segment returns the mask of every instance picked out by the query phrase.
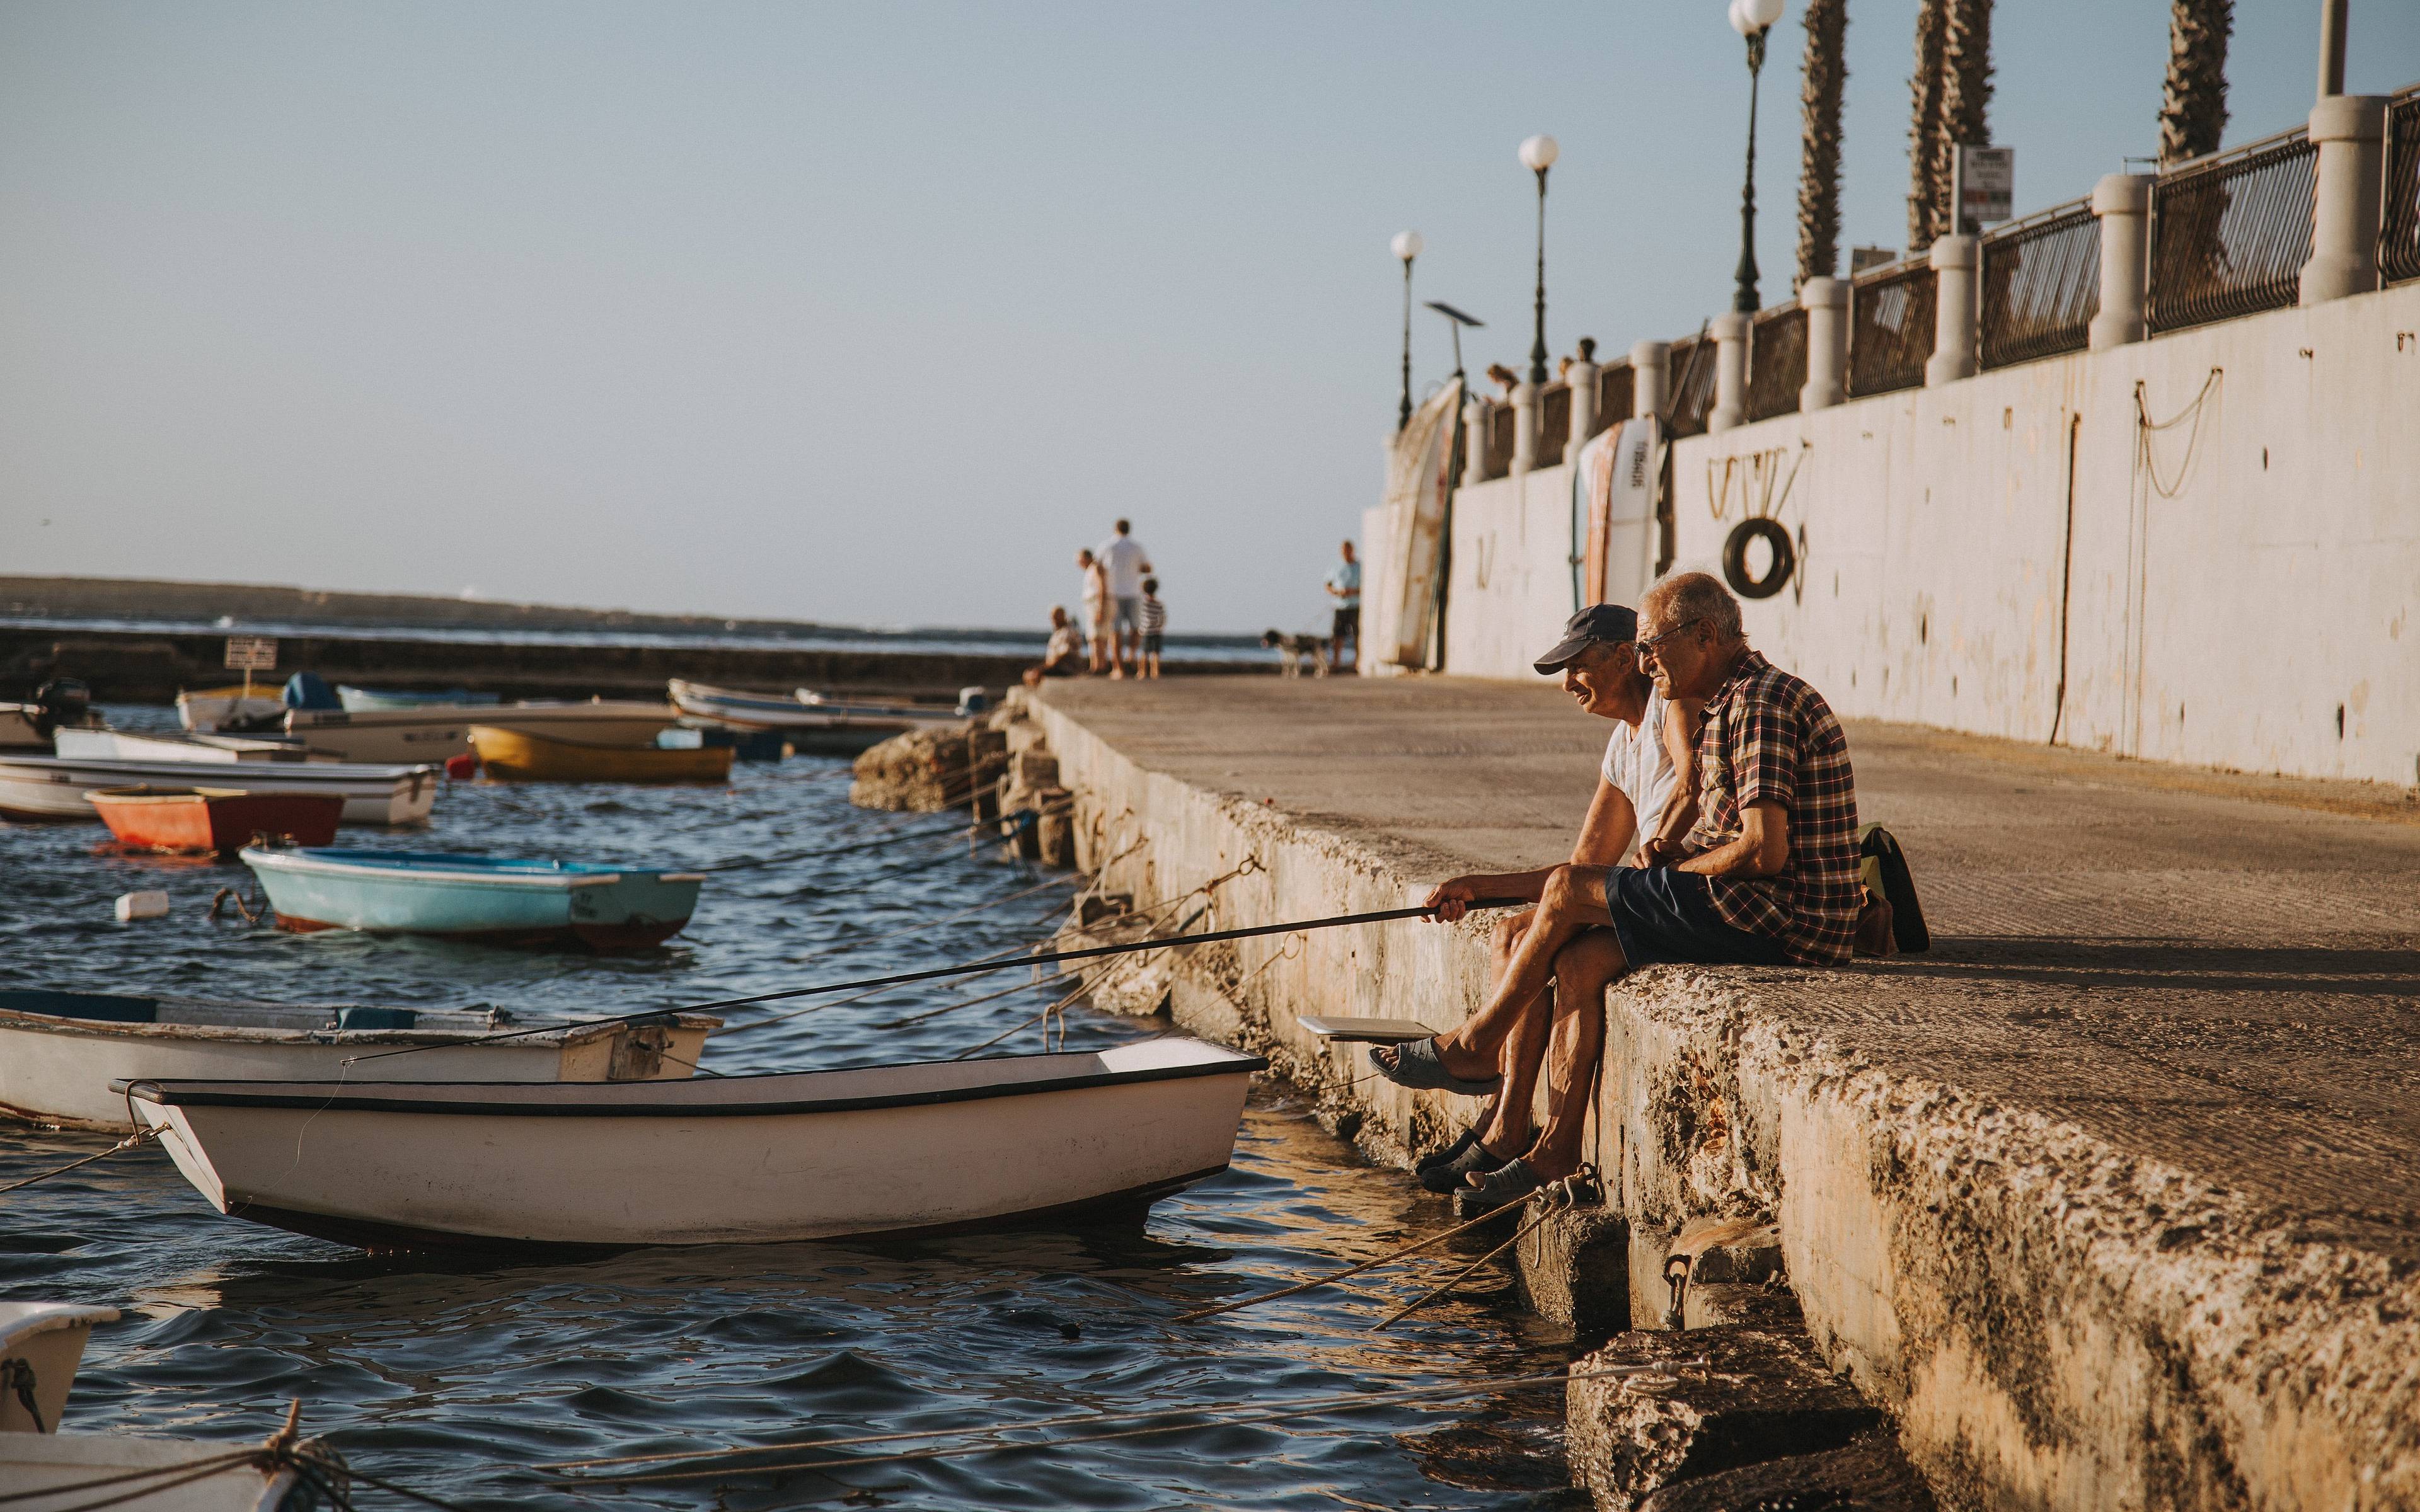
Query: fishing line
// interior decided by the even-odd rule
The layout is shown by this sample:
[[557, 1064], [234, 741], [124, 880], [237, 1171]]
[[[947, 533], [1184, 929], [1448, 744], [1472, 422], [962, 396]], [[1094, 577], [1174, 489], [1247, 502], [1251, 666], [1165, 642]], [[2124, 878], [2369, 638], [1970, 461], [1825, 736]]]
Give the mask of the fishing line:
[[[1039, 965], [1297, 932], [1433, 917], [1435, 910], [1429, 904], [1228, 929], [1199, 933], [1043, 953], [1006, 961], [979, 961], [888, 975], [756, 994], [697, 1004], [663, 1008], [491, 1034], [458, 1042], [473, 1045], [522, 1038], [577, 1027], [642, 1021], [674, 1013], [711, 1011], [805, 996], [884, 987], [996, 971], [1021, 964]], [[1465, 906], [1470, 911], [1535, 906], [1535, 899], [1510, 897], [1471, 900]], [[411, 1046], [353, 1058], [365, 1060], [414, 1054], [435, 1046]]]

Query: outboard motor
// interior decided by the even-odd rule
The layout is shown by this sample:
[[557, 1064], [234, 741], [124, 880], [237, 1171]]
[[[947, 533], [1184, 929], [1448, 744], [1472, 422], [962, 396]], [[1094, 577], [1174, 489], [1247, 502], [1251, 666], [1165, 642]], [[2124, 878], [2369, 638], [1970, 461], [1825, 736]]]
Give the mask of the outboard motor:
[[979, 685], [960, 688], [956, 713], [960, 717], [970, 717], [984, 713], [989, 708], [990, 702], [986, 689]]
[[70, 678], [53, 678], [36, 689], [32, 701], [39, 711], [35, 722], [37, 733], [46, 740], [59, 728], [78, 728], [90, 723], [90, 689], [83, 681]]

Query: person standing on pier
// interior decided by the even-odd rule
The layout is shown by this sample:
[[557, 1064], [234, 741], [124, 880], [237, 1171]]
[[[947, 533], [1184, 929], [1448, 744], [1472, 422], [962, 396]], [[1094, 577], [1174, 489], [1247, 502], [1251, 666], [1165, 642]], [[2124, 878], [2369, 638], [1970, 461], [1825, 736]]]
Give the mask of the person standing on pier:
[[1096, 675], [1103, 671], [1108, 607], [1108, 579], [1103, 566], [1091, 548], [1080, 548], [1075, 560], [1082, 577], [1082, 625], [1089, 672]]
[[[1700, 818], [1672, 853], [1652, 842], [1643, 867], [1571, 864], [1551, 869], [1536, 886], [1539, 906], [1484, 1005], [1459, 1027], [1440, 1036], [1372, 1052], [1376, 1070], [1402, 1086], [1484, 1096], [1498, 1090], [1503, 1050], [1551, 984], [1552, 1043], [1547, 1121], [1528, 1154], [1466, 1179], [1481, 1207], [1508, 1203], [1576, 1170], [1592, 1077], [1603, 1048], [1605, 987], [1637, 966], [1660, 962], [1766, 965], [1831, 965], [1849, 960], [1860, 901], [1854, 774], [1842, 731], [1820, 694], [1747, 646], [1736, 599], [1714, 578], [1692, 572], [1660, 580], [1644, 598], [1636, 645], [1639, 664], [1667, 701], [1704, 700], [1696, 752]], [[1515, 893], [1539, 872], [1508, 877], [1458, 877], [1439, 885], [1427, 901], [1440, 921], [1460, 918], [1474, 897]]]
[[1329, 573], [1325, 582], [1326, 591], [1336, 600], [1328, 652], [1330, 671], [1342, 671], [1342, 650], [1348, 640], [1354, 644], [1354, 666], [1357, 671], [1358, 633], [1360, 615], [1361, 570], [1352, 540], [1342, 542], [1342, 563]]
[[1115, 521], [1113, 536], [1097, 550], [1106, 577], [1111, 609], [1109, 645], [1111, 678], [1130, 676], [1128, 657], [1135, 661], [1132, 675], [1140, 675], [1142, 579], [1155, 570], [1142, 546], [1132, 538], [1130, 521], [1122, 517]]

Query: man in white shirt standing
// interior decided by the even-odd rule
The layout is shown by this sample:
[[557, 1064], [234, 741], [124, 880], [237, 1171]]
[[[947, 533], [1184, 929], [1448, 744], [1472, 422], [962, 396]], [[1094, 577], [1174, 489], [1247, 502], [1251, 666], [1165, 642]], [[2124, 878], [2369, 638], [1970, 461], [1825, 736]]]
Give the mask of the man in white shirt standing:
[[1328, 655], [1330, 671], [1342, 671], [1342, 649], [1349, 640], [1355, 648], [1355, 668], [1357, 671], [1361, 572], [1353, 543], [1348, 539], [1342, 543], [1342, 561], [1325, 579], [1325, 589], [1335, 601]]
[[[1597, 604], [1571, 617], [1562, 640], [1534, 664], [1541, 673], [1561, 673], [1563, 687], [1585, 712], [1613, 722], [1597, 788], [1574, 849], [1572, 865], [1608, 867], [1636, 853], [1644, 863], [1669, 849], [1696, 818], [1692, 718], [1668, 705], [1637, 661], [1637, 614], [1627, 607]], [[1435, 1192], [1466, 1192], [1488, 1207], [1527, 1194], [1496, 1188], [1523, 1185], [1521, 1157], [1531, 1149], [1530, 1114], [1542, 1067], [1548, 1067], [1549, 1120], [1537, 1138], [1577, 1141], [1603, 1042], [1603, 995], [1616, 970], [1605, 952], [1588, 948], [1585, 934], [1557, 956], [1554, 985], [1528, 1005], [1502, 1046], [1494, 1100], [1484, 1117], [1455, 1143], [1420, 1163], [1421, 1182]], [[1553, 866], [1521, 873], [1463, 875], [1438, 885], [1431, 904], [1480, 897], [1541, 896]], [[1499, 922], [1494, 931], [1491, 980], [1501, 977], [1536, 911], [1528, 908]], [[1378, 1071], [1400, 1081], [1420, 1050], [1434, 1051], [1434, 1041], [1372, 1053]], [[1451, 1089], [1484, 1096], [1489, 1086], [1457, 1082]], [[1440, 1068], [1428, 1068], [1419, 1085], [1432, 1085]]]
[[1142, 579], [1155, 570], [1143, 548], [1130, 534], [1130, 522], [1123, 517], [1115, 522], [1113, 536], [1098, 548], [1097, 554], [1107, 577], [1110, 606], [1109, 649], [1112, 679], [1127, 676], [1127, 656], [1140, 656]]

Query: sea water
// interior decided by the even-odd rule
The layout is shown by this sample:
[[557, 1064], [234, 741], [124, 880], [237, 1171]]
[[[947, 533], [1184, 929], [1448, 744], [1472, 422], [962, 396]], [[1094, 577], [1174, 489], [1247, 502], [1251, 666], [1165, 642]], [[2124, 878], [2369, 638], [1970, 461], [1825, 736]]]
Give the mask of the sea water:
[[[364, 1471], [466, 1505], [690, 1507], [1541, 1507], [1588, 1504], [1564, 1484], [1559, 1389], [1233, 1427], [1198, 1422], [1165, 1433], [964, 1458], [558, 1490], [532, 1467], [543, 1461], [1058, 1417], [1461, 1386], [1551, 1372], [1568, 1360], [1568, 1340], [1512, 1308], [1494, 1268], [1382, 1334], [1370, 1325], [1466, 1262], [1448, 1253], [1222, 1318], [1180, 1325], [1180, 1312], [1372, 1257], [1450, 1223], [1445, 1205], [1398, 1172], [1370, 1167], [1265, 1078], [1250, 1098], [1231, 1171], [1123, 1219], [908, 1242], [645, 1249], [609, 1257], [372, 1256], [218, 1215], [154, 1147], [0, 1197], [0, 1297], [114, 1304], [127, 1316], [96, 1331], [66, 1417], [70, 1429], [258, 1442], [301, 1397], [304, 1423]], [[0, 826], [0, 986], [505, 1008], [561, 1015], [617, 1013], [974, 959], [1049, 933], [1078, 879], [929, 841], [713, 875], [690, 927], [661, 949], [619, 957], [274, 930], [206, 917], [214, 891], [249, 881], [241, 865], [112, 856], [99, 824]], [[345, 844], [649, 864], [704, 864], [934, 829], [936, 816], [873, 814], [849, 806], [843, 762], [742, 765], [726, 787], [448, 783], [426, 831], [345, 830]], [[1013, 1029], [988, 1055], [1038, 1051], [1050, 984], [975, 1003], [1023, 977], [997, 975], [901, 988], [710, 1041], [705, 1064], [724, 1072], [814, 1069], [951, 1057]], [[0, 1127], [0, 1183], [107, 1147], [106, 1137]], [[1065, 1021], [1068, 1048], [1113, 1045], [1169, 1026], [1073, 1011]], [[167, 918], [119, 925], [111, 901], [146, 887], [171, 894]], [[121, 727], [173, 726], [168, 710], [116, 708]], [[991, 903], [938, 931], [882, 937]], [[364, 1490], [365, 1506], [407, 1504]]]

